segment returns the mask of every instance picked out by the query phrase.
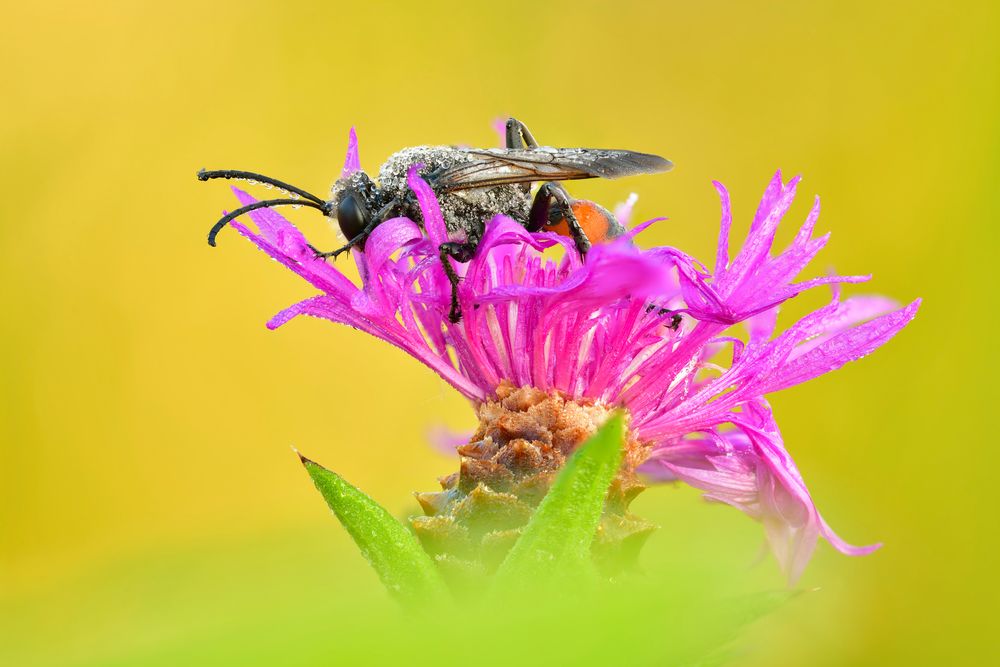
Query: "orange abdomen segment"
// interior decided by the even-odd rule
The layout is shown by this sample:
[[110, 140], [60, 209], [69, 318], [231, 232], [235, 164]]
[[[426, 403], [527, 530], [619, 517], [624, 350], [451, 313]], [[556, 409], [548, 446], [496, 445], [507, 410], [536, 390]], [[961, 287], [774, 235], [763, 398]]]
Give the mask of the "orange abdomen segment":
[[[593, 243], [599, 243], [609, 239], [610, 224], [606, 213], [596, 205], [591, 202], [583, 200], [578, 200], [573, 203], [571, 207], [575, 217], [580, 224], [587, 238]], [[555, 224], [547, 227], [545, 231], [551, 231], [563, 236], [572, 237], [568, 224], [564, 218]]]

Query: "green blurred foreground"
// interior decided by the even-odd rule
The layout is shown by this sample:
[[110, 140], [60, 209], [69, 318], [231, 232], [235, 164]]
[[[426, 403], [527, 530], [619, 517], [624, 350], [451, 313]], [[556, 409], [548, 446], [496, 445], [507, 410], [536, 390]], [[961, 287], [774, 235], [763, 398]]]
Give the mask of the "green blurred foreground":
[[[134, 562], [27, 601], [8, 603], [3, 610], [3, 665], [81, 667], [208, 665], [450, 664], [474, 655], [476, 664], [570, 664], [589, 660], [594, 664], [684, 664], [726, 648], [749, 649], [740, 643], [728, 644], [743, 622], [782, 603], [785, 593], [740, 597], [740, 582], [716, 580], [694, 585], [691, 577], [670, 578], [662, 573], [622, 584], [619, 595], [597, 598], [569, 595], [560, 599], [536, 599], [527, 591], [521, 605], [501, 604], [468, 608], [461, 613], [440, 609], [405, 613], [384, 591], [359, 557], [330, 558], [330, 549], [295, 549], [316, 541], [307, 535], [285, 534], [267, 542], [244, 543], [238, 550], [210, 550]], [[786, 609], [809, 603], [809, 593], [787, 603]], [[331, 521], [324, 527], [332, 532], [340, 529]]]
[[[384, 595], [372, 594], [370, 577], [358, 577], [320, 562], [307, 572], [302, 569], [271, 571], [277, 561], [268, 560], [253, 589], [232, 590], [234, 581], [225, 575], [228, 559], [245, 560], [247, 555], [289, 558], [273, 545], [192, 563], [163, 562], [164, 571], [151, 580], [147, 563], [141, 579], [135, 581], [124, 568], [96, 585], [118, 611], [105, 620], [113, 629], [109, 638], [101, 623], [66, 634], [64, 626], [56, 626], [54, 641], [45, 647], [18, 644], [19, 624], [47, 623], [52, 617], [46, 605], [12, 605], [6, 610], [13, 635], [11, 660], [20, 665], [314, 664], [318, 661], [357, 664], [434, 663], [439, 656], [467, 656], [478, 664], [559, 664], [597, 659], [610, 663], [700, 665], [726, 661], [742, 628], [796, 595], [786, 590], [736, 596], [737, 581], [703, 579], [695, 588], [681, 580], [630, 572], [608, 582], [591, 560], [591, 547], [610, 485], [621, 466], [626, 417], [618, 411], [568, 459], [494, 576], [476, 579], [476, 589], [445, 582], [433, 558], [426, 553], [405, 524], [337, 474], [302, 456], [301, 462], [323, 498], [386, 589]], [[173, 582], [179, 573], [204, 575], [176, 583], [170, 590], [146, 589], [150, 581]], [[191, 594], [201, 601], [224, 601], [217, 606], [184, 604]], [[93, 618], [90, 612], [69, 611], [76, 617]]]

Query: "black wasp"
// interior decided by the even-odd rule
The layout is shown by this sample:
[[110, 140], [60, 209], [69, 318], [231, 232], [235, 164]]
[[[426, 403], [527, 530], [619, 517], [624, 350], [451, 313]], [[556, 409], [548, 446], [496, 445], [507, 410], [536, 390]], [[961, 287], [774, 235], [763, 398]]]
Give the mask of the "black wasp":
[[[207, 240], [214, 247], [217, 234], [228, 222], [254, 209], [286, 205], [307, 205], [336, 220], [348, 244], [331, 252], [316, 252], [317, 257], [336, 257], [355, 245], [360, 245], [381, 221], [402, 215], [422, 224], [422, 215], [415, 196], [406, 183], [407, 173], [412, 165], [423, 164], [420, 174], [437, 195], [448, 232], [465, 240], [445, 242], [439, 247], [442, 264], [452, 286], [450, 320], [457, 323], [462, 316], [457, 296], [459, 277], [446, 258], [471, 262], [487, 221], [499, 213], [509, 216], [531, 231], [549, 230], [571, 237], [582, 256], [593, 243], [621, 235], [625, 230], [611, 213], [595, 203], [572, 198], [558, 181], [592, 178], [614, 178], [669, 170], [673, 164], [660, 156], [624, 150], [579, 148], [555, 148], [540, 146], [526, 126], [512, 117], [506, 123], [506, 149], [477, 149], [448, 146], [421, 146], [406, 148], [392, 155], [380, 168], [377, 184], [360, 169], [335, 181], [328, 201], [277, 180], [251, 172], [232, 170], [199, 171], [198, 178], [203, 181], [216, 178], [240, 178], [273, 185], [299, 197], [263, 200], [228, 213], [213, 226]], [[532, 198], [529, 188], [533, 182], [543, 182]]]

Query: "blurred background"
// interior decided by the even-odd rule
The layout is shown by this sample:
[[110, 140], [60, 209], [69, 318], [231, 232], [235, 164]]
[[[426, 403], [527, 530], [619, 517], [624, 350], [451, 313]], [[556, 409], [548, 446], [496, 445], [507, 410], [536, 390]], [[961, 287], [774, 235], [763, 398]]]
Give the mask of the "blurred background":
[[[228, 230], [211, 250], [204, 234], [233, 199], [223, 183], [197, 183], [198, 167], [254, 169], [322, 193], [340, 171], [349, 127], [357, 125], [363, 165], [371, 171], [399, 147], [422, 143], [495, 144], [491, 120], [506, 113], [524, 119], [543, 143], [631, 148], [670, 156], [675, 172], [625, 181], [572, 183], [572, 191], [610, 206], [637, 191], [637, 217], [670, 216], [644, 236], [644, 244], [672, 244], [711, 260], [719, 216], [711, 178], [728, 185], [743, 230], [776, 168], [806, 176], [784, 232], [804, 218], [814, 192], [824, 197], [819, 228], [834, 234], [813, 272], [875, 273], [872, 283], [849, 291], [926, 299], [917, 320], [878, 354], [772, 399], [787, 442], [826, 519], [848, 541], [886, 543], [874, 556], [851, 560], [822, 544], [799, 586], [807, 592], [748, 630], [736, 663], [743, 666], [985, 664], [995, 646], [997, 532], [992, 477], [999, 457], [982, 419], [995, 404], [995, 361], [980, 351], [996, 328], [993, 269], [1000, 169], [1000, 14], [995, 3], [812, 2], [403, 4], [302, 2], [182, 2], [6, 3], [0, 37], [4, 102], [0, 110], [0, 288], [3, 292], [0, 504], [0, 662], [6, 665], [303, 664], [332, 659], [347, 599], [369, 599], [375, 614], [392, 613], [376, 581], [310, 484], [290, 447], [337, 470], [401, 516], [414, 509], [410, 491], [431, 489], [456, 463], [425, 444], [432, 427], [472, 428], [472, 410], [450, 389], [405, 354], [354, 331], [307, 319], [268, 333], [263, 324], [277, 310], [313, 292]], [[690, 580], [735, 581], [748, 590], [780, 589], [784, 582], [773, 559], [759, 560], [762, 528], [732, 509], [705, 504], [690, 488], [648, 490], [633, 507], [662, 526], [645, 552], [645, 569]], [[323, 248], [335, 239], [314, 210], [286, 211]], [[790, 305], [791, 316], [828, 299], [819, 292]]]

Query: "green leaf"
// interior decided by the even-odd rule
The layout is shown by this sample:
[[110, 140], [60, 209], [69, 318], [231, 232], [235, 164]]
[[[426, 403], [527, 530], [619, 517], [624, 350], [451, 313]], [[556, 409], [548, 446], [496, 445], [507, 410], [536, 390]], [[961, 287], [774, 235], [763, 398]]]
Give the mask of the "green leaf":
[[497, 591], [512, 590], [522, 586], [554, 581], [565, 576], [577, 576], [593, 573], [590, 550], [603, 509], [608, 489], [621, 464], [624, 419], [621, 413], [616, 413], [570, 458], [498, 570], [494, 584]]
[[424, 603], [442, 598], [445, 588], [434, 563], [407, 528], [371, 498], [335, 473], [300, 455], [301, 460], [319, 492], [374, 569], [389, 592], [405, 603]]

